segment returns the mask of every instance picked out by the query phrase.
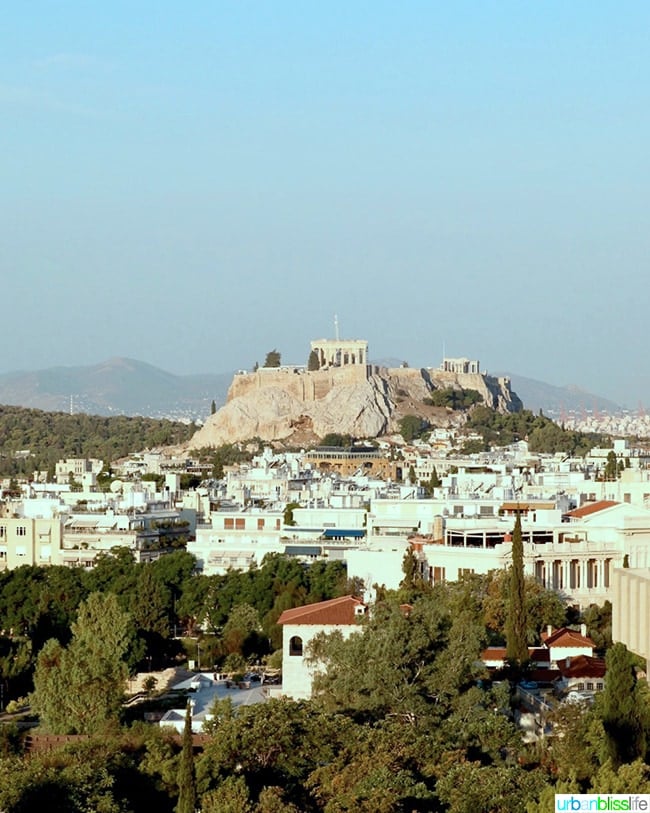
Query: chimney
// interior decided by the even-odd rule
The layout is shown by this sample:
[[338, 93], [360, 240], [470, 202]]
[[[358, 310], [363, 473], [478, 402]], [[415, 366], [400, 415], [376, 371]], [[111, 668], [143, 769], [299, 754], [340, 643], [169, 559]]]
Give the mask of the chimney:
[[546, 630], [548, 638], [549, 637], [552, 635], [553, 629], [552, 625], [550, 624], [548, 624]]
[[580, 632], [583, 637], [587, 637], [587, 627], [586, 623], [581, 623], [580, 630]]

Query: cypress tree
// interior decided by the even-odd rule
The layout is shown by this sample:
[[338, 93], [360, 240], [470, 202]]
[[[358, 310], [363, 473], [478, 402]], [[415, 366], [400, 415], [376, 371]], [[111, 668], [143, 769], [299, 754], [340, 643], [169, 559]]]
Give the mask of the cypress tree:
[[512, 563], [510, 572], [509, 593], [507, 609], [506, 630], [506, 658], [518, 666], [528, 662], [527, 630], [525, 600], [525, 587], [523, 553], [523, 543], [520, 513], [518, 511], [512, 536]]
[[195, 813], [196, 805], [196, 790], [194, 769], [191, 706], [188, 702], [186, 709], [185, 723], [178, 775], [179, 795], [175, 813]]
[[644, 757], [646, 748], [644, 702], [640, 696], [631, 654], [623, 643], [616, 643], [608, 651], [606, 657], [606, 681], [602, 699], [601, 716], [606, 737], [607, 750], [615, 769], [624, 763], [630, 763], [640, 757]]

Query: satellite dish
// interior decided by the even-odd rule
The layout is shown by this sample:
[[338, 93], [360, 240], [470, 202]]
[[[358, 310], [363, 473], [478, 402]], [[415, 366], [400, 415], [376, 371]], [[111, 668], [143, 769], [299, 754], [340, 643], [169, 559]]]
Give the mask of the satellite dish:
[[123, 482], [120, 480], [115, 480], [111, 483], [110, 488], [111, 492], [115, 494], [122, 493], [123, 487]]

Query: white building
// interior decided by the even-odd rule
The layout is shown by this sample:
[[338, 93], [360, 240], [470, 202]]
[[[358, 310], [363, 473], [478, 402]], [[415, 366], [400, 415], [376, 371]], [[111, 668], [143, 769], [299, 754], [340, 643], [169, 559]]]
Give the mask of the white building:
[[363, 629], [361, 625], [367, 611], [367, 606], [360, 600], [352, 596], [345, 596], [284, 611], [277, 622], [283, 626], [283, 648], [282, 695], [298, 699], [307, 699], [311, 697], [313, 679], [319, 667], [309, 660], [309, 645], [318, 634], [330, 634], [338, 630], [346, 639], [352, 634]]

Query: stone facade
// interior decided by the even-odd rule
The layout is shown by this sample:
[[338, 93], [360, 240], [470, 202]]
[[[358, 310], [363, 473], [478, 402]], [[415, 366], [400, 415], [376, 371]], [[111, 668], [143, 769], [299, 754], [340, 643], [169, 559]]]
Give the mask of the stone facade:
[[368, 357], [368, 342], [364, 340], [339, 340], [319, 339], [311, 342], [311, 350], [317, 354], [320, 368], [341, 367], [352, 365], [366, 365]]

